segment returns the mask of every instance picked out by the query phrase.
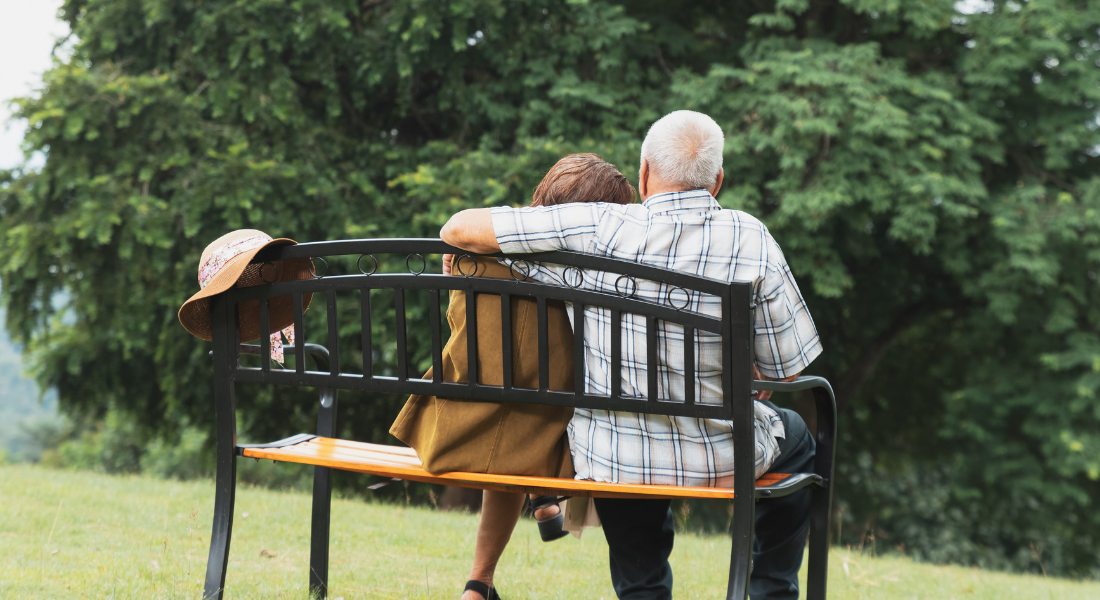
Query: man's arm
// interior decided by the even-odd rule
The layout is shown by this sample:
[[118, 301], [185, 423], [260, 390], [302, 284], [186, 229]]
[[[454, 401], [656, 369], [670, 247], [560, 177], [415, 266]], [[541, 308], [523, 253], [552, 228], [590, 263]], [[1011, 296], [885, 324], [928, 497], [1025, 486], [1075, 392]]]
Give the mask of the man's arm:
[[595, 234], [602, 216], [608, 210], [607, 205], [595, 203], [572, 203], [550, 207], [536, 207], [516, 208], [502, 207], [464, 210], [453, 216], [442, 229], [440, 235], [445, 242], [468, 251], [484, 254], [503, 252], [507, 254], [521, 254], [559, 250], [586, 251]]
[[492, 221], [491, 209], [487, 208], [464, 210], [452, 216], [440, 231], [440, 237], [446, 243], [462, 249], [481, 254], [489, 254], [500, 252], [501, 248], [498, 244]]
[[765, 237], [768, 244], [767, 258], [769, 265], [765, 276], [756, 292], [754, 355], [754, 360], [761, 373], [773, 380], [788, 380], [802, 372], [822, 351], [821, 340], [800, 291], [777, 243], [765, 231]]
[[[788, 382], [796, 380], [800, 376], [801, 372], [795, 374], [787, 377], [779, 378], [767, 376], [763, 375], [755, 364], [753, 366], [753, 371], [754, 379], [766, 381], [775, 381]], [[757, 394], [753, 397], [759, 400], [769, 400], [773, 392], [770, 390], [757, 390]]]

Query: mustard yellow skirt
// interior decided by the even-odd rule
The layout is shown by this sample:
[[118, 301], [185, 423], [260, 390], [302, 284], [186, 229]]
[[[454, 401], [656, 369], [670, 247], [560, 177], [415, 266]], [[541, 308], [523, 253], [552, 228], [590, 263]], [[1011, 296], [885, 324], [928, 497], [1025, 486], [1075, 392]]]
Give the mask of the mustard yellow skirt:
[[[572, 408], [512, 403], [479, 402], [415, 395], [410, 397], [390, 429], [390, 433], [417, 451], [425, 470], [431, 473], [459, 471], [466, 472], [573, 478], [574, 474], [566, 430], [573, 413]], [[512, 298], [514, 387], [538, 388], [537, 307], [532, 299]], [[502, 385], [502, 357], [500, 296], [480, 294], [477, 299], [479, 382], [488, 385]], [[573, 391], [572, 329], [563, 303], [550, 301], [548, 307], [550, 366], [550, 390]], [[443, 351], [443, 381], [468, 382], [466, 310], [465, 293], [452, 290], [447, 315], [452, 334]], [[479, 259], [477, 276], [509, 278], [508, 269], [491, 259]], [[463, 260], [463, 268], [469, 267], [469, 261]]]

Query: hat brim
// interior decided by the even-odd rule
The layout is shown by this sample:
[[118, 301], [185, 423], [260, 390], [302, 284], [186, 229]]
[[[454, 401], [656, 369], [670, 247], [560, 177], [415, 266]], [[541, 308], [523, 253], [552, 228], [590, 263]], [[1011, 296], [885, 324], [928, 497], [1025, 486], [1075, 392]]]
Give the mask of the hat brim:
[[[187, 300], [179, 309], [178, 318], [188, 332], [205, 341], [212, 341], [212, 326], [210, 310], [210, 298], [226, 291], [235, 286], [248, 287], [269, 283], [260, 277], [260, 265], [251, 264], [256, 255], [267, 248], [297, 244], [294, 240], [286, 238], [276, 238], [258, 247], [238, 255], [225, 264], [204, 288]], [[260, 331], [259, 316], [259, 300], [252, 300], [238, 303], [238, 339], [243, 343], [259, 339], [264, 333]], [[294, 323], [293, 298], [289, 296], [280, 296], [268, 299], [270, 330], [267, 334], [278, 332]], [[313, 278], [311, 258], [301, 258], [273, 261], [277, 271], [276, 282], [290, 281]], [[305, 293], [303, 297], [303, 310], [309, 307], [313, 293]]]

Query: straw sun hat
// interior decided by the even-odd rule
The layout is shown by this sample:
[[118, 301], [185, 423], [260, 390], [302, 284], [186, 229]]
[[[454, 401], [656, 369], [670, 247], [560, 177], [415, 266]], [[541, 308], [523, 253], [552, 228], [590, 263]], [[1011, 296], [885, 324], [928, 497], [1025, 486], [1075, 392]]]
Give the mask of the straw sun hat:
[[[250, 264], [257, 254], [265, 248], [297, 244], [294, 240], [283, 238], [274, 239], [260, 230], [244, 229], [228, 233], [208, 245], [201, 256], [198, 277], [201, 290], [186, 301], [179, 311], [178, 318], [188, 332], [206, 341], [212, 341], [212, 329], [209, 298], [235, 287], [248, 287], [280, 282], [312, 278], [310, 258], [279, 260], [272, 263]], [[272, 357], [282, 364], [282, 346], [279, 334], [281, 329], [290, 344], [294, 343], [293, 296], [282, 296], [269, 299], [270, 332], [260, 332], [259, 300], [240, 302], [238, 328], [240, 343], [251, 342], [266, 334], [272, 334]], [[313, 295], [309, 293], [303, 295], [303, 307], [308, 307]]]

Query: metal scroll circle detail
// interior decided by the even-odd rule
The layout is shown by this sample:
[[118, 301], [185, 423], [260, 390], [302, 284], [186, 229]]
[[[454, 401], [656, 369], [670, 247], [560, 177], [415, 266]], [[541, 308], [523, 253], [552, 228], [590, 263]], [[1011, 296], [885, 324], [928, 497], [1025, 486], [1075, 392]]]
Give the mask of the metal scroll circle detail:
[[[638, 285], [636, 279], [632, 276], [624, 274], [618, 277], [615, 282], [615, 290], [617, 294], [624, 298], [633, 298], [636, 294], [638, 290]], [[621, 282], [626, 279], [629, 285], [621, 285]]]
[[[376, 258], [371, 254], [362, 254], [357, 260], [356, 265], [361, 274], [369, 276], [375, 274], [378, 268], [378, 262]], [[370, 271], [366, 271], [362, 268], [361, 263], [362, 259], [368, 257], [369, 257], [373, 263], [373, 265]]]
[[[279, 280], [279, 270], [277, 265], [271, 262], [264, 262], [260, 264], [259, 273], [260, 278], [266, 283], [271, 284]], [[275, 271], [273, 276], [270, 280], [265, 276], [267, 266], [269, 266]]]
[[[423, 274], [426, 269], [426, 259], [419, 253], [414, 253], [408, 255], [406, 259], [406, 267], [410, 274], [418, 275]], [[421, 267], [419, 271], [415, 271], [411, 266], [411, 261], [414, 256], [419, 258], [421, 261]]]
[[[314, 257], [310, 259], [309, 267], [309, 271], [311, 275], [315, 278], [323, 278], [327, 273], [327, 269], [328, 267], [327, 262], [324, 258], [320, 257]], [[320, 261], [324, 267], [323, 271], [319, 275], [316, 271], [316, 267], [313, 261]]]
[[[463, 254], [452, 258], [452, 272], [456, 272], [463, 277], [471, 277], [477, 274], [479, 266], [475, 259], [468, 254]], [[473, 265], [473, 271], [469, 273], [464, 272], [461, 267], [462, 261], [464, 259], [469, 259]]]
[[[690, 305], [691, 299], [691, 292], [678, 286], [670, 287], [666, 295], [666, 302], [675, 309], [679, 311], [683, 311]], [[673, 296], [673, 292], [677, 290], [683, 293], [684, 299], [682, 305], [678, 305]]]
[[[521, 259], [522, 260], [513, 260], [509, 265], [509, 273], [514, 280], [518, 282], [525, 281], [529, 278], [532, 268], [530, 264], [526, 261]], [[521, 263], [524, 265], [520, 273], [523, 277], [517, 277], [517, 268]]]
[[[577, 266], [569, 266], [563, 271], [562, 276], [563, 282], [572, 289], [579, 289], [583, 283], [583, 272]], [[570, 278], [570, 273], [575, 273], [575, 277]]]

